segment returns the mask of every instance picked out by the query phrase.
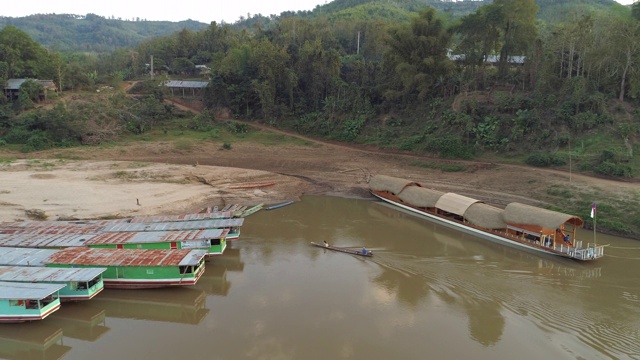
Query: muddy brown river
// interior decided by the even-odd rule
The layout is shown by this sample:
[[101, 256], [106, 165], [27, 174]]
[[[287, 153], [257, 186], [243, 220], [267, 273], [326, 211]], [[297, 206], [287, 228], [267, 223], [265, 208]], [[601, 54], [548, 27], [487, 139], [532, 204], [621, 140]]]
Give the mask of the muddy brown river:
[[[159, 290], [106, 290], [89, 302], [63, 304], [62, 309], [41, 322], [0, 325], [0, 358], [17, 359], [439, 359], [640, 359], [640, 241], [597, 234], [596, 242], [607, 245], [604, 258], [586, 263], [527, 253], [449, 229], [374, 201], [315, 196], [276, 210], [259, 212], [246, 218], [240, 239], [231, 243], [224, 255], [212, 259], [196, 287]], [[365, 247], [375, 253], [370, 259], [313, 247], [308, 243], [325, 241], [335, 245]], [[593, 234], [584, 230], [581, 235], [592, 240]]]

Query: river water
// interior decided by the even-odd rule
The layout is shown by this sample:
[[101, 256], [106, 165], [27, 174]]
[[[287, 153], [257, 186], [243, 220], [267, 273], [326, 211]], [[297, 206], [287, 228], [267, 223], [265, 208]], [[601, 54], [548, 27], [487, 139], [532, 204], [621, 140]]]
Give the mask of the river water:
[[[14, 359], [428, 359], [640, 359], [640, 242], [598, 234], [596, 242], [609, 245], [605, 250], [605, 257], [589, 264], [528, 253], [457, 232], [374, 201], [315, 196], [276, 210], [259, 212], [246, 218], [240, 240], [234, 241], [223, 255], [212, 259], [199, 283], [195, 287], [160, 290], [105, 290], [92, 301], [68, 304], [42, 322], [0, 325], [0, 358]], [[346, 246], [365, 246], [374, 252], [374, 258], [363, 258], [310, 246], [310, 241]], [[583, 232], [582, 237], [593, 239], [593, 233]]]

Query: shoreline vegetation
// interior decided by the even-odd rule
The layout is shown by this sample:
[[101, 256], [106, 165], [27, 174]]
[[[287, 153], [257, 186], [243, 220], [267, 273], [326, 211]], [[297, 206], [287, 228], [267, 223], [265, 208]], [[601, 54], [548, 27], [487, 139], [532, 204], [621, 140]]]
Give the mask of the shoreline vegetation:
[[[634, 220], [638, 216], [634, 208], [640, 196], [636, 183], [598, 178], [556, 170], [493, 162], [444, 160], [417, 155], [322, 141], [257, 124], [238, 123], [247, 127], [241, 136], [221, 131], [216, 138], [197, 132], [149, 131], [141, 142], [138, 136], [106, 146], [84, 146], [25, 153], [5, 147], [0, 148], [0, 177], [4, 178], [0, 191], [0, 209], [13, 209], [11, 215], [4, 214], [3, 222], [18, 219], [93, 218], [187, 212], [198, 212], [202, 207], [235, 203], [252, 206], [258, 203], [273, 204], [298, 200], [305, 194], [368, 198], [368, 180], [374, 174], [401, 175], [442, 191], [449, 191], [469, 195], [494, 206], [503, 207], [509, 202], [517, 201], [578, 216], [585, 220], [585, 228], [591, 228], [593, 222], [589, 215], [592, 202], [598, 202], [598, 232], [639, 239], [640, 233], [633, 231]], [[58, 197], [55, 202], [71, 202], [65, 214], [42, 208], [54, 198], [46, 190], [69, 195], [68, 199]], [[175, 194], [157, 203], [150, 203], [145, 199], [157, 197], [154, 192]], [[111, 198], [110, 203], [117, 206], [103, 210], [94, 201]], [[237, 188], [239, 184], [266, 184], [275, 185], [258, 188]], [[73, 196], [86, 188], [96, 195]], [[8, 177], [27, 172], [9, 185]], [[69, 173], [74, 175], [78, 183], [70, 182]], [[114, 193], [127, 194], [120, 199]]]

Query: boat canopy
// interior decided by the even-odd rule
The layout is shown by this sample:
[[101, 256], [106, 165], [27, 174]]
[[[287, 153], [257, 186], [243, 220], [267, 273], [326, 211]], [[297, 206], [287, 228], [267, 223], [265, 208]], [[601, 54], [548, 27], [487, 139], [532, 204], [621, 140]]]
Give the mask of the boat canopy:
[[407, 203], [411, 204], [418, 207], [431, 208], [435, 207], [438, 199], [446, 193], [435, 190], [427, 188], [414, 186], [409, 186], [404, 189], [398, 196], [402, 200]]
[[480, 202], [472, 204], [465, 212], [463, 217], [470, 223], [474, 225], [488, 229], [506, 229], [507, 225], [503, 219], [503, 210]]
[[199, 261], [207, 255], [207, 250], [188, 250], [182, 249], [162, 250], [130, 249], [88, 248], [76, 247], [60, 250], [45, 260], [45, 264], [50, 265], [67, 265], [74, 266], [79, 265], [96, 266], [132, 266], [136, 267], [147, 266], [177, 266], [198, 265]]
[[456, 215], [464, 216], [465, 213], [470, 206], [481, 201], [474, 199], [465, 196], [453, 193], [446, 193], [437, 200], [436, 206], [437, 208]]
[[0, 254], [0, 265], [13, 266], [45, 266], [45, 260], [60, 250], [47, 249], [25, 248], [2, 247]]
[[0, 281], [19, 282], [88, 282], [100, 276], [108, 268], [55, 268], [37, 267], [15, 266], [0, 266]]
[[507, 224], [514, 225], [518, 224], [523, 225], [535, 225], [545, 229], [556, 229], [566, 223], [573, 225], [575, 227], [583, 226], [583, 221], [581, 218], [571, 215], [514, 202], [507, 205], [503, 213], [504, 220]]
[[95, 236], [85, 243], [88, 245], [117, 244], [132, 244], [155, 243], [177, 242], [216, 239], [224, 237], [229, 233], [229, 229], [225, 229], [215, 228], [215, 229], [175, 231], [159, 231], [137, 232], [108, 232]]
[[41, 300], [65, 287], [67, 284], [34, 283], [17, 283], [0, 281], [0, 299], [5, 300], [20, 300], [24, 299]]
[[90, 234], [63, 234], [54, 233], [50, 234], [14, 233], [12, 234], [0, 234], [0, 246], [5, 247], [17, 247], [40, 248], [58, 248], [78, 246], [85, 246], [85, 242], [96, 235]]
[[244, 218], [228, 218], [226, 219], [218, 219], [198, 220], [178, 222], [137, 223], [115, 223], [104, 227], [102, 232], [138, 232], [161, 231], [180, 231], [206, 229], [239, 227], [243, 225]]
[[384, 175], [374, 175], [370, 180], [369, 185], [371, 190], [378, 191], [387, 191], [397, 195], [405, 189], [405, 187], [413, 186], [422, 187], [419, 183], [407, 180]]

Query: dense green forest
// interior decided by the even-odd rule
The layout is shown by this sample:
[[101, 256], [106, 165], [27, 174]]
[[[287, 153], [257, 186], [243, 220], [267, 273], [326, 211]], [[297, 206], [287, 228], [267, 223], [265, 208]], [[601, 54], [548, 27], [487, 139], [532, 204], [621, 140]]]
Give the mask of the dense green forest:
[[[640, 162], [635, 155], [640, 139], [640, 3], [628, 8], [609, 0], [508, 0], [451, 2], [397, 1], [337, 0], [308, 12], [290, 13], [267, 17], [258, 14], [235, 24], [210, 24], [202, 30], [183, 29], [166, 36], [148, 38], [132, 46], [101, 53], [59, 52], [47, 48], [13, 25], [0, 29], [0, 82], [13, 78], [53, 79], [64, 95], [71, 93], [85, 100], [75, 102], [65, 95], [63, 101], [49, 100], [55, 107], [38, 107], [41, 90], [37, 83], [26, 81], [17, 100], [0, 99], [0, 146], [14, 146], [29, 151], [53, 147], [109, 142], [127, 133], [140, 134], [172, 124], [186, 130], [209, 132], [216, 126], [216, 114], [225, 113], [241, 119], [261, 122], [313, 136], [456, 159], [491, 158], [540, 166], [573, 166], [573, 170], [620, 178], [639, 177]], [[210, 81], [205, 91], [192, 100], [201, 101], [208, 110], [196, 116], [181, 113], [161, 101], [169, 94], [159, 86], [166, 79], [196, 79]], [[121, 88], [123, 81], [139, 81], [130, 93], [97, 91]], [[148, 65], [152, 56], [158, 73], [152, 80]], [[626, 224], [609, 224], [609, 228], [630, 232]], [[195, 65], [208, 65], [210, 72], [202, 75]]]

